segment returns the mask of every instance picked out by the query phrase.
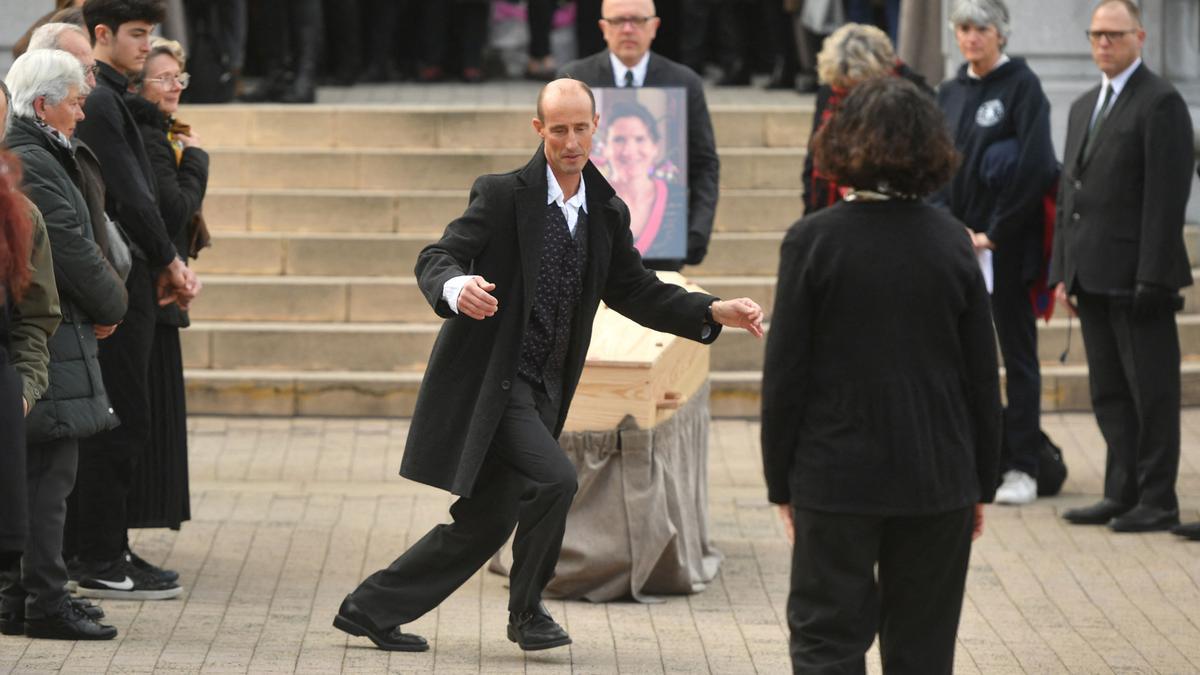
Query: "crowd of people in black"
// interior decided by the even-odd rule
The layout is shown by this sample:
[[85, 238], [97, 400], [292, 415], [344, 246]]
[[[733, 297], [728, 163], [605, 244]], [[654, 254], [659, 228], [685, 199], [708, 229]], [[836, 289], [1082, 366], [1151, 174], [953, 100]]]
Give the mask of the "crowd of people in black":
[[185, 263], [208, 244], [207, 229], [200, 211], [208, 179], [208, 158], [193, 130], [174, 117], [189, 80], [185, 54], [178, 43], [151, 35], [164, 18], [164, 7], [151, 0], [92, 0], [54, 14], [32, 31], [4, 79], [0, 199], [4, 227], [0, 257], [4, 269], [0, 369], [4, 422], [0, 429], [0, 633], [50, 639], [98, 640], [115, 638], [117, 629], [103, 623], [104, 612], [88, 598], [165, 599], [181, 595], [178, 574], [147, 562], [130, 548], [129, 528], [178, 527], [189, 518], [186, 419], [179, 329], [188, 325], [187, 310], [202, 284]]
[[[391, 0], [171, 0], [181, 19], [163, 27], [164, 33], [185, 45], [192, 53], [193, 85], [183, 98], [190, 102], [224, 102], [229, 101], [302, 103], [315, 101], [316, 85], [347, 86], [358, 83], [462, 81], [468, 83], [515, 77], [549, 81], [566, 61], [601, 51], [605, 45], [600, 25], [602, 0], [447, 0], [443, 2]], [[663, 26], [656, 39], [656, 52], [724, 85], [750, 86], [756, 74], [764, 87], [812, 92], [817, 90], [816, 55], [826, 34], [846, 22], [877, 25], [896, 43], [901, 0], [660, 0], [655, 6]], [[508, 28], [516, 29], [524, 58], [521, 67], [513, 68], [506, 57]], [[59, 12], [79, 5], [80, 0], [58, 0]], [[14, 51], [23, 51], [24, 39]]]

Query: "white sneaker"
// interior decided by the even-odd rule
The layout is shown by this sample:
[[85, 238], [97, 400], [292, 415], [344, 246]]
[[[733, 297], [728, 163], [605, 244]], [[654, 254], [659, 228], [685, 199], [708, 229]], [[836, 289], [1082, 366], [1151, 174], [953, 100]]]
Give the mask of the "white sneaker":
[[1004, 473], [1001, 486], [997, 489], [994, 501], [998, 504], [1021, 505], [1029, 504], [1035, 501], [1037, 497], [1037, 483], [1035, 478], [1019, 470], [1009, 470]]

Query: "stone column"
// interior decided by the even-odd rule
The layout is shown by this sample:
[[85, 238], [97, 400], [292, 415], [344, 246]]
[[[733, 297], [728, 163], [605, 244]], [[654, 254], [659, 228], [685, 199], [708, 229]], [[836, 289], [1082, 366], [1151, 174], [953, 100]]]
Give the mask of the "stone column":
[[55, 5], [54, 0], [0, 0], [0, 59], [0, 78], [7, 73], [13, 59], [11, 51], [13, 45], [35, 21], [54, 9]]

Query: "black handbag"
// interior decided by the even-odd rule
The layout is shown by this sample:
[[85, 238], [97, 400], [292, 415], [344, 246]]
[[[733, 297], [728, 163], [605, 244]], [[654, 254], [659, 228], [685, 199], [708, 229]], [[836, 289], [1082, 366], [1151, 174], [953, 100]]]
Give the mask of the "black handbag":
[[1038, 496], [1054, 496], [1060, 492], [1068, 474], [1068, 470], [1062, 455], [1062, 450], [1042, 431], [1042, 443], [1039, 449], [1037, 485]]

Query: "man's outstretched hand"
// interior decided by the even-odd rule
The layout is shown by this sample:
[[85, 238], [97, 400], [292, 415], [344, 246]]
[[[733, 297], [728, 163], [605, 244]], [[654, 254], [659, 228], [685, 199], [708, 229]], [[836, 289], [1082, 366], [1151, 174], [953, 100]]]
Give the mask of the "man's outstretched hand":
[[457, 304], [459, 312], [473, 319], [480, 320], [495, 315], [498, 308], [498, 300], [490, 292], [496, 289], [495, 283], [487, 282], [483, 277], [476, 275], [467, 280], [460, 291]]
[[737, 298], [737, 299], [714, 302], [711, 307], [713, 319], [724, 326], [744, 329], [759, 338], [763, 337], [762, 321], [763, 317], [763, 310], [757, 303], [748, 298]]

